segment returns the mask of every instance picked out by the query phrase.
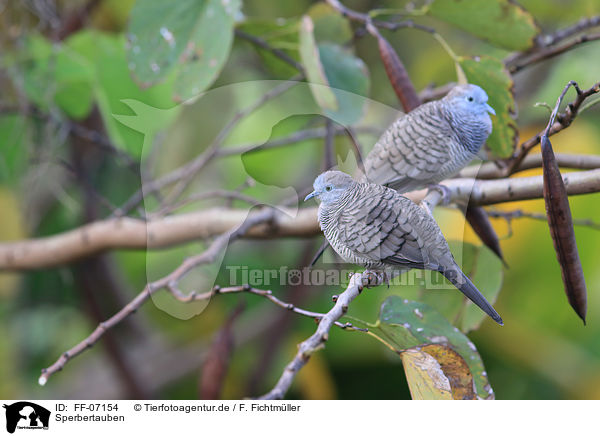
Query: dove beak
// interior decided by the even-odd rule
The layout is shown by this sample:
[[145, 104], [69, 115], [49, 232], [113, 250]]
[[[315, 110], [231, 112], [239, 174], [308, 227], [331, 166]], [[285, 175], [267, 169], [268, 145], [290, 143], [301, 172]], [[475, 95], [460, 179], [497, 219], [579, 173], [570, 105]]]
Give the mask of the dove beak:
[[312, 192], [305, 197], [304, 201], [306, 201], [316, 196], [317, 196], [317, 192], [315, 191]]
[[494, 109], [488, 104], [486, 102], [486, 110], [490, 113], [494, 115], [496, 115], [496, 113]]

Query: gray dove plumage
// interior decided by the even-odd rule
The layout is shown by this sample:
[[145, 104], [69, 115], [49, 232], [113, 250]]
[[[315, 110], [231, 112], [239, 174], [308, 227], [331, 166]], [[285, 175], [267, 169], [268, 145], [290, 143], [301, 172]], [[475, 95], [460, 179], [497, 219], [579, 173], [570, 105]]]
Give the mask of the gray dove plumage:
[[454, 87], [444, 98], [424, 104], [396, 120], [384, 133], [364, 161], [366, 179], [373, 183], [384, 184], [402, 193], [426, 187], [435, 184], [456, 174], [476, 156], [492, 131], [492, 125], [489, 113], [495, 114], [494, 110], [487, 104], [488, 97], [484, 90], [477, 85], [467, 84]]
[[345, 173], [337, 171], [328, 171], [318, 176], [314, 183], [314, 190], [305, 200], [314, 197], [320, 198], [318, 213], [319, 224], [325, 236], [333, 248], [345, 261], [380, 271], [419, 269], [437, 271], [441, 273], [455, 286], [498, 323], [502, 325], [502, 319], [455, 262], [445, 238], [434, 219], [420, 207], [394, 190], [380, 185], [367, 183], [358, 183]]

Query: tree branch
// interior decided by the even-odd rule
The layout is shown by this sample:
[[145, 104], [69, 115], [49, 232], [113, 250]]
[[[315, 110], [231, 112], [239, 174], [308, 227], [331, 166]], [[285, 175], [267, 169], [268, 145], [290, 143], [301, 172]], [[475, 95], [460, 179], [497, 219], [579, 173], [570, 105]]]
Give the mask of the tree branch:
[[[151, 220], [147, 222], [127, 217], [102, 220], [53, 236], [15, 242], [0, 243], [0, 270], [15, 271], [57, 266], [101, 251], [119, 249], [155, 249], [223, 234], [236, 228], [246, 221], [251, 222], [265, 210], [252, 211], [237, 209], [214, 208], [209, 210], [187, 213]], [[449, 189], [451, 202], [475, 205], [485, 205], [532, 199], [543, 198], [543, 183], [542, 176], [487, 180], [474, 180], [470, 178], [451, 179], [443, 182]], [[252, 238], [310, 237], [320, 234], [317, 218], [317, 208], [300, 208], [297, 213], [289, 208], [287, 214], [278, 209], [273, 211], [269, 219], [251, 225], [242, 237]], [[569, 195], [575, 195], [600, 192], [600, 169], [562, 174]], [[424, 198], [425, 190], [405, 194], [414, 201], [419, 202]]]
[[346, 290], [337, 297], [335, 304], [331, 310], [320, 319], [316, 332], [298, 346], [298, 351], [294, 358], [285, 368], [280, 378], [274, 388], [264, 395], [259, 399], [282, 399], [290, 387], [298, 371], [306, 364], [313, 353], [324, 347], [325, 342], [328, 340], [330, 329], [338, 320], [346, 314], [349, 305], [362, 291], [365, 286], [374, 286], [382, 282], [381, 276], [365, 272], [360, 274], [353, 274]]
[[552, 58], [572, 49], [576, 46], [589, 42], [600, 40], [600, 33], [594, 33], [592, 34], [582, 35], [560, 46], [554, 46], [546, 47], [535, 52], [530, 56], [521, 62], [516, 63], [508, 67], [509, 72], [512, 74], [516, 73], [529, 66], [542, 61]]
[[[145, 249], [162, 248], [203, 238], [213, 237], [235, 229], [245, 222], [253, 222], [256, 216], [261, 216], [265, 210], [250, 211], [241, 209], [212, 208], [207, 210], [176, 215], [147, 221], [126, 217], [102, 220], [53, 236], [17, 242], [0, 243], [0, 270], [19, 270], [51, 267], [70, 262], [76, 259], [107, 250], [118, 249]], [[285, 209], [287, 213], [277, 210], [272, 212], [268, 224], [265, 219], [250, 226], [244, 237], [269, 238], [284, 236], [310, 236], [318, 234], [318, 227], [316, 223], [316, 208], [300, 209], [296, 215], [295, 210]]]
[[[253, 288], [248, 285], [236, 286], [223, 288], [216, 286], [210, 291], [202, 293], [192, 292], [186, 295], [178, 289], [177, 283], [189, 270], [203, 263], [210, 263], [212, 258], [221, 247], [224, 241], [234, 237], [233, 233], [229, 235], [223, 235], [215, 241], [211, 247], [203, 253], [186, 260], [174, 271], [161, 279], [147, 284], [143, 291], [133, 300], [118, 312], [106, 321], [99, 324], [97, 328], [85, 339], [64, 353], [54, 364], [43, 370], [39, 380], [40, 385], [45, 385], [50, 376], [59, 371], [73, 358], [90, 348], [102, 338], [108, 330], [112, 328], [134, 313], [156, 292], [161, 289], [165, 289], [177, 300], [184, 303], [189, 303], [194, 301], [207, 300], [217, 295], [247, 293], [263, 297], [278, 306], [297, 314], [313, 319], [318, 322], [325, 318], [328, 314], [310, 311], [298, 307], [293, 304], [285, 302], [274, 296], [271, 290], [264, 290]], [[366, 329], [355, 327], [350, 322], [342, 323], [336, 319], [331, 322], [330, 327], [334, 325], [344, 330], [355, 330], [366, 331]]]
[[564, 52], [573, 48], [580, 44], [597, 39], [597, 36], [591, 35], [584, 35], [569, 42], [558, 48], [554, 46], [559, 43], [579, 33], [591, 28], [600, 26], [600, 16], [585, 17], [575, 24], [548, 34], [537, 36], [535, 45], [526, 51], [513, 53], [504, 60], [507, 69], [512, 73], [519, 71], [527, 66]]
[[[600, 156], [596, 155], [557, 153], [555, 155], [559, 167], [563, 168], [587, 170], [600, 168]], [[475, 165], [464, 168], [457, 176], [463, 178], [496, 179], [506, 177], [505, 169], [498, 167], [495, 162], [487, 162], [481, 165]], [[527, 155], [513, 173], [517, 173], [523, 171], [535, 168], [541, 168], [542, 164], [542, 156], [539, 154]]]
[[[579, 109], [585, 100], [592, 95], [600, 92], [600, 81], [588, 89], [583, 91], [576, 87], [577, 95], [574, 101], [568, 104], [564, 112], [556, 115], [556, 121], [553, 122], [547, 133], [548, 137], [557, 133], [570, 126], [570, 125], [576, 117]], [[527, 155], [535, 146], [539, 144], [544, 131], [542, 131], [523, 143], [511, 158], [507, 161], [507, 165], [505, 169], [505, 176], [513, 174]]]

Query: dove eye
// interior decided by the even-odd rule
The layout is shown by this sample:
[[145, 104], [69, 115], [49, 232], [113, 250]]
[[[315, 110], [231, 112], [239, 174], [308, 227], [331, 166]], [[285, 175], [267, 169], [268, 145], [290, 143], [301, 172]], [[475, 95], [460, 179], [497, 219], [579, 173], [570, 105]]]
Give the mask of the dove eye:
[[470, 96], [466, 99], [470, 102], [472, 102], [474, 100], [472, 96]]
[[327, 191], [331, 191], [332, 190], [332, 186], [326, 186], [325, 189]]

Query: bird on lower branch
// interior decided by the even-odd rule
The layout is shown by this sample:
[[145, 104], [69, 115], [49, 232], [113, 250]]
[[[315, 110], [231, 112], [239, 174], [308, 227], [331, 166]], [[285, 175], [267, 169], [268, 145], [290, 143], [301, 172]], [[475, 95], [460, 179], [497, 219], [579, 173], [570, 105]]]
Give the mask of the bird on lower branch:
[[331, 246], [345, 261], [362, 266], [370, 270], [381, 271], [387, 274], [393, 271], [404, 271], [415, 269], [437, 271], [441, 273], [468, 298], [499, 324], [503, 325], [502, 319], [491, 305], [458, 266], [440, 229], [435, 221], [427, 212], [410, 200], [391, 189], [380, 185], [356, 182], [348, 174], [338, 171], [327, 171], [316, 178], [313, 192], [308, 195], [305, 200], [315, 197], [319, 199], [318, 219], [321, 229]]

